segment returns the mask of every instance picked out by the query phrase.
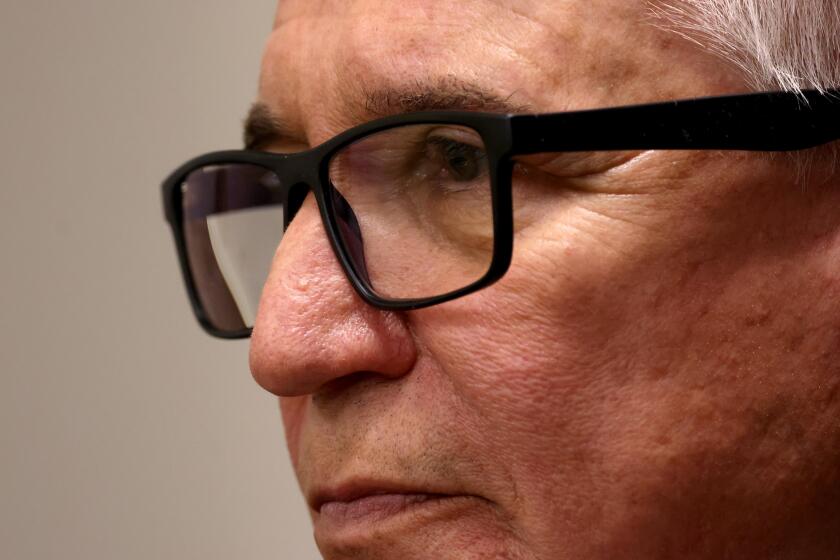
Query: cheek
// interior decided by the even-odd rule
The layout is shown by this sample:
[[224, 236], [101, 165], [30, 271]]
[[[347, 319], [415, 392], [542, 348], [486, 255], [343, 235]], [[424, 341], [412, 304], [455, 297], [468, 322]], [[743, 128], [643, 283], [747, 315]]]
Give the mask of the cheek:
[[[712, 501], [725, 494], [759, 492], [767, 481], [759, 471], [747, 478], [739, 465], [751, 465], [751, 454], [760, 453], [769, 472], [781, 468], [775, 461], [803, 442], [789, 426], [807, 424], [798, 411], [812, 411], [813, 388], [837, 369], [825, 356], [837, 356], [839, 335], [817, 337], [812, 325], [830, 322], [840, 311], [820, 297], [827, 283], [816, 274], [822, 255], [801, 246], [779, 246], [780, 239], [809, 239], [796, 223], [810, 223], [797, 214], [794, 201], [780, 200], [771, 193], [785, 185], [771, 185], [756, 163], [739, 185], [716, 183], [715, 168], [704, 174], [705, 185], [689, 185], [658, 208], [647, 202], [635, 216], [624, 209], [620, 219], [604, 219], [608, 208], [586, 208], [586, 220], [570, 210], [553, 236], [534, 235], [519, 244], [513, 266], [501, 282], [468, 298], [416, 313], [416, 331], [449, 379], [463, 406], [460, 419], [482, 438], [477, 444], [511, 475], [521, 499], [523, 517], [539, 511], [547, 519], [574, 519], [578, 525], [610, 517], [597, 504], [620, 503], [614, 511], [660, 507], [691, 524], [690, 502], [668, 505], [669, 496], [692, 495], [693, 488], [706, 488]], [[802, 332], [811, 332], [807, 352], [789, 350], [802, 342]], [[545, 500], [546, 492], [556, 492], [555, 500]], [[812, 378], [808, 384], [795, 371]]]

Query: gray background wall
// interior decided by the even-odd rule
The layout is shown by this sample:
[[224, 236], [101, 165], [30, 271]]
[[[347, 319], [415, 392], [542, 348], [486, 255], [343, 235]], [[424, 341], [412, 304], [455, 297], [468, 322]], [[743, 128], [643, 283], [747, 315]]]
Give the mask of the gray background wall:
[[239, 146], [241, 120], [255, 92], [260, 53], [271, 26], [276, 0], [237, 2], [217, 0], [2, 0], [0, 7], [0, 308], [0, 557], [12, 559], [317, 559], [303, 503], [288, 465], [276, 401], [254, 384], [247, 369], [247, 342], [221, 342], [206, 337], [192, 320], [161, 211], [158, 183], [171, 168], [199, 152]]

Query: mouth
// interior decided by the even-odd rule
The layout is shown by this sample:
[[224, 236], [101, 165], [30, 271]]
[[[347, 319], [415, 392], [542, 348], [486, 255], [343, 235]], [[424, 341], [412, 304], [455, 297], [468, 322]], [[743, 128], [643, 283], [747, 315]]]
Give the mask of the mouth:
[[356, 529], [378, 525], [387, 520], [400, 517], [410, 513], [418, 514], [431, 511], [435, 508], [470, 496], [459, 494], [379, 483], [353, 483], [315, 492], [309, 506], [317, 513], [316, 524], [330, 531]]
[[[379, 551], [386, 557], [431, 558], [440, 557], [440, 551], [426, 550], [431, 541], [446, 548], [445, 542], [460, 534], [486, 535], [489, 543], [507, 534], [510, 520], [498, 503], [484, 496], [470, 492], [470, 487], [462, 484], [453, 476], [447, 479], [436, 477], [434, 481], [422, 476], [418, 478], [340, 478], [342, 484], [325, 486], [313, 484], [305, 493], [312, 515], [314, 538], [325, 557], [350, 557], [362, 551], [370, 552]], [[449, 553], [460, 558], [455, 547]], [[399, 550], [406, 554], [392, 554]]]
[[335, 525], [379, 521], [412, 510], [416, 510], [431, 502], [442, 500], [453, 496], [434, 494], [375, 494], [344, 502], [336, 501], [325, 502], [318, 511], [321, 519]]

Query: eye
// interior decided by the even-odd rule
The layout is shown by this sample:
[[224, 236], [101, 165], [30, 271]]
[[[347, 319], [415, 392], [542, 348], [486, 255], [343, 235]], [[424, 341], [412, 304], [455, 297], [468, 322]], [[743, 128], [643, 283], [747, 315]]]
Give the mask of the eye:
[[486, 166], [486, 153], [481, 149], [444, 136], [429, 136], [427, 140], [427, 154], [430, 159], [441, 166], [447, 175], [456, 182], [468, 182], [473, 181], [484, 174]]

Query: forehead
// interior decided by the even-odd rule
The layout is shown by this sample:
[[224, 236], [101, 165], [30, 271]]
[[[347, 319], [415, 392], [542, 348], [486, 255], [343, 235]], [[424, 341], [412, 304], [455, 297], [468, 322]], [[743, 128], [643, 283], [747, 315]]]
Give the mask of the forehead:
[[518, 105], [541, 111], [555, 111], [715, 93], [723, 83], [732, 81], [710, 57], [684, 40], [656, 25], [647, 0], [400, 0], [281, 0], [263, 62], [259, 100], [309, 137], [330, 134], [364, 120], [371, 92], [396, 91], [408, 95], [418, 85], [460, 81]]

